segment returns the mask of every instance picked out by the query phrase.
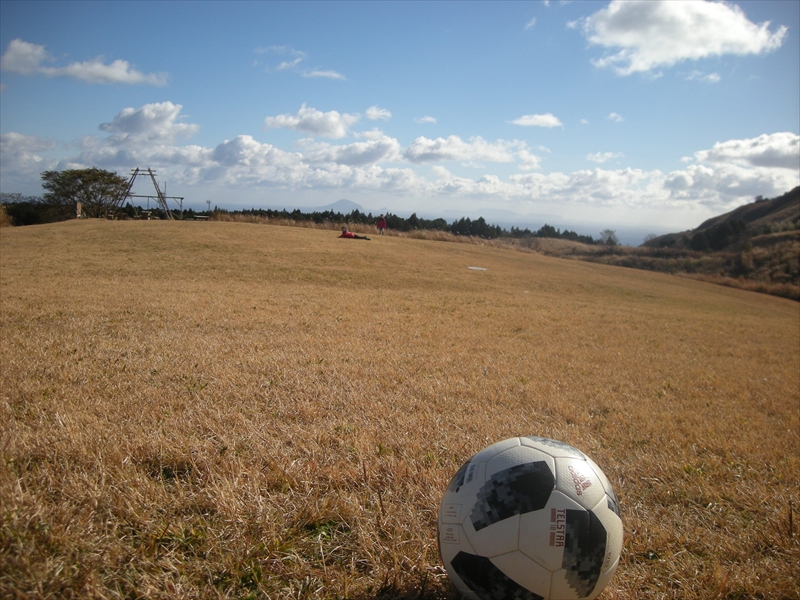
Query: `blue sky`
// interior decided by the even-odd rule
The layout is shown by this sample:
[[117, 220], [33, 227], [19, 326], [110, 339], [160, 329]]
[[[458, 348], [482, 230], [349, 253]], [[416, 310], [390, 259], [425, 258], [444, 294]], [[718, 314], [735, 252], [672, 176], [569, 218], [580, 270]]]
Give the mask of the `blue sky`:
[[451, 218], [482, 215], [492, 222], [540, 225], [633, 228], [661, 232], [687, 229], [760, 196], [775, 197], [800, 183], [800, 2], [399, 2], [0, 2], [0, 191], [39, 195], [42, 170], [96, 166], [127, 175], [135, 167], [153, 167], [171, 195], [185, 196], [184, 206], [316, 208], [346, 197], [370, 210]]

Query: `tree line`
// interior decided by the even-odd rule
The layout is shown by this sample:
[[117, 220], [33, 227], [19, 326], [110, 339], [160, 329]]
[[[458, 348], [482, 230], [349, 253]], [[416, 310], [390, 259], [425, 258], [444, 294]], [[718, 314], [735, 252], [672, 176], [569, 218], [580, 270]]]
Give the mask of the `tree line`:
[[[127, 203], [121, 207], [119, 200], [127, 188], [127, 180], [115, 173], [96, 168], [58, 171], [45, 171], [40, 175], [45, 193], [40, 197], [6, 193], [0, 194], [0, 203], [15, 225], [30, 225], [62, 221], [80, 216], [92, 218], [135, 218], [143, 213], [144, 208]], [[425, 219], [414, 213], [407, 218], [390, 213], [384, 215], [389, 229], [405, 232], [417, 230], [441, 231], [460, 236], [471, 236], [485, 239], [508, 238], [558, 238], [589, 244], [617, 245], [618, 241], [614, 230], [604, 230], [598, 239], [568, 230], [563, 231], [547, 224], [535, 231], [513, 227], [508, 231], [499, 225], [488, 223], [482, 216], [476, 219], [462, 217], [449, 223], [443, 218]], [[195, 211], [190, 208], [184, 211], [182, 216], [189, 219], [199, 216], [211, 217], [213, 212], [254, 216], [272, 219], [288, 219], [301, 222], [374, 225], [378, 217], [356, 209], [346, 214], [329, 210], [306, 212], [300, 210], [248, 209], [231, 211], [215, 207], [213, 211]], [[146, 211], [153, 217], [162, 218], [167, 217], [159, 207]]]
[[[456, 235], [477, 237], [485, 239], [508, 238], [528, 238], [532, 237], [564, 239], [589, 244], [599, 244], [616, 245], [618, 240], [614, 231], [605, 229], [598, 240], [566, 229], [564, 231], [547, 224], [535, 231], [513, 227], [507, 230], [500, 226], [488, 223], [482, 216], [474, 220], [466, 216], [448, 223], [444, 218], [427, 219], [419, 217], [414, 212], [407, 218], [391, 213], [387, 213], [383, 215], [387, 223], [387, 228], [403, 232], [408, 232], [416, 230], [441, 231]], [[260, 217], [270, 219], [284, 219], [302, 222], [345, 224], [374, 225], [378, 219], [370, 212], [366, 213], [356, 209], [348, 213], [335, 212], [331, 210], [304, 212], [299, 209], [289, 211], [285, 209], [258, 209], [226, 210], [215, 207], [214, 212], [236, 215]]]

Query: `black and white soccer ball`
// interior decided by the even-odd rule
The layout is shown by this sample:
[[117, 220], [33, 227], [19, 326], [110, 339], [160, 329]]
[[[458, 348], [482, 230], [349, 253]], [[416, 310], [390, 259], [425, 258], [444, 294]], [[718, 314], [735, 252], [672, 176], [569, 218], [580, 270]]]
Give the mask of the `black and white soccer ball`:
[[540, 437], [518, 437], [495, 443], [470, 458], [453, 477], [441, 501], [438, 518], [438, 538], [440, 554], [451, 581], [463, 596], [472, 600], [567, 600], [595, 598], [609, 582], [618, 564], [623, 540], [623, 529], [618, 502], [609, 481], [599, 467], [582, 452], [562, 442]]

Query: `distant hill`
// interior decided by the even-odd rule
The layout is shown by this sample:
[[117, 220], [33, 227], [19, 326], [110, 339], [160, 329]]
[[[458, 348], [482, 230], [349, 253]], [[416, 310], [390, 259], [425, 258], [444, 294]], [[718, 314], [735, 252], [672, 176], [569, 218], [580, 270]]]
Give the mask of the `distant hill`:
[[725, 222], [740, 220], [752, 226], [774, 225], [789, 222], [797, 222], [800, 217], [800, 187], [797, 187], [781, 196], [771, 200], [758, 200], [753, 203], [742, 206], [726, 214], [707, 220], [700, 225], [697, 230], [704, 230]]
[[546, 245], [537, 239], [535, 250], [549, 255], [632, 268], [677, 274], [710, 282], [789, 298], [800, 301], [800, 186], [783, 195], [770, 200], [761, 199], [704, 222], [693, 230], [654, 237], [638, 247], [588, 245], [548, 240]]
[[323, 212], [328, 211], [337, 212], [345, 215], [350, 213], [354, 210], [358, 210], [361, 212], [366, 212], [363, 206], [346, 199], [341, 199], [331, 204], [314, 208], [313, 211]]
[[688, 246], [698, 233], [708, 234], [725, 229], [732, 230], [741, 229], [735, 240], [740, 242], [746, 239], [782, 230], [795, 229], [800, 219], [800, 185], [785, 194], [773, 199], [756, 201], [719, 216], [706, 220], [695, 229], [684, 232], [666, 234], [649, 240], [642, 245], [653, 248]]

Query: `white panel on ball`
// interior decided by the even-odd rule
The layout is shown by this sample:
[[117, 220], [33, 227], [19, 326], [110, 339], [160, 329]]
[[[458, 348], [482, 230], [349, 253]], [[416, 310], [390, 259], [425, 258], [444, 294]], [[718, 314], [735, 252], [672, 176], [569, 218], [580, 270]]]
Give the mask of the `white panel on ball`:
[[514, 516], [493, 524], [489, 527], [476, 531], [468, 518], [464, 523], [463, 529], [472, 546], [478, 549], [480, 555], [490, 558], [516, 550], [518, 546], [520, 519], [519, 515]]
[[537, 448], [556, 458], [561, 457], [585, 458], [585, 455], [579, 450], [563, 442], [546, 438], [533, 436], [519, 438], [522, 445]]
[[584, 510], [581, 506], [558, 491], [552, 493], [544, 510], [523, 514], [520, 519], [519, 546], [520, 551], [546, 568], [550, 571], [555, 571], [562, 568], [562, 564], [566, 539], [566, 510]]
[[510, 438], [491, 445], [473, 456], [472, 460], [477, 461], [487, 461], [502, 452], [511, 448], [519, 446], [520, 442], [519, 438]]
[[553, 457], [537, 449], [524, 446], [519, 446], [500, 453], [487, 462], [486, 477], [488, 478], [499, 472], [521, 464], [530, 463], [541, 461], [545, 462], [553, 473], [555, 473], [555, 462]]
[[605, 572], [612, 567], [613, 563], [617, 561], [621, 553], [623, 542], [623, 530], [620, 519], [616, 512], [609, 507], [609, 500], [606, 495], [592, 510], [602, 524], [607, 533], [606, 550], [602, 570]]
[[584, 508], [589, 509], [596, 505], [606, 494], [604, 488], [596, 474], [587, 461], [573, 458], [556, 458], [556, 465], [557, 489], [580, 504]]

